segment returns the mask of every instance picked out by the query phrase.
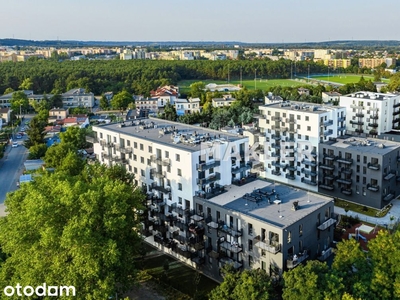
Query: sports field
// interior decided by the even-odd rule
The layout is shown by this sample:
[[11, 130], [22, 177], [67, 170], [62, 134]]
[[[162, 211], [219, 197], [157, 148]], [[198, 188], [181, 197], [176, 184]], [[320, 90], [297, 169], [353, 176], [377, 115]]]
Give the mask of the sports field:
[[[365, 80], [370, 80], [374, 81], [374, 77], [369, 75], [365, 75], [347, 74], [333, 74], [335, 75], [327, 76], [329, 75], [321, 76], [310, 76], [310, 79], [326, 81], [343, 84], [352, 83], [357, 83], [360, 79], [363, 76]], [[389, 82], [389, 80], [387, 79], [382, 79], [383, 82]]]
[[[250, 79], [251, 80], [245, 79], [247, 80], [242, 80], [242, 84], [249, 89], [253, 89], [257, 88], [258, 89], [265, 90], [270, 87], [279, 85], [282, 86], [296, 86], [303, 85], [305, 84], [298, 81], [287, 79], [273, 79], [269, 80], [265, 79], [256, 79], [258, 80]], [[207, 84], [211, 83], [222, 84], [227, 84], [228, 82], [224, 80], [212, 80], [206, 79], [208, 80], [183, 80], [177, 83], [181, 94], [187, 94], [190, 90], [190, 86], [192, 83], [201, 81]], [[228, 83], [230, 84], [236, 85], [240, 84], [240, 80], [232, 80]]]

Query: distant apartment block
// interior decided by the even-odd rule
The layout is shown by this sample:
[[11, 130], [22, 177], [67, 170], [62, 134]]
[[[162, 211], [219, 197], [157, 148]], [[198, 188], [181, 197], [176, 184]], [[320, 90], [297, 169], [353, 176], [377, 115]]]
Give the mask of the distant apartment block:
[[359, 67], [362, 68], [375, 68], [379, 67], [384, 63], [386, 63], [387, 67], [391, 66], [392, 65], [396, 65], [396, 58], [360, 58], [359, 61]]
[[376, 136], [383, 133], [388, 132], [396, 128], [400, 128], [400, 94], [395, 94], [364, 92], [360, 91], [352, 94], [346, 95], [340, 97], [340, 106], [346, 107], [346, 120], [347, 132], [353, 134], [365, 136], [366, 135]]
[[282, 103], [260, 106], [260, 114], [258, 123], [259, 131], [254, 137], [254, 143], [258, 142], [258, 147], [256, 150], [257, 158], [263, 165], [263, 169], [260, 169], [260, 176], [279, 182], [296, 186], [313, 191], [317, 191], [318, 179], [318, 147], [319, 143], [345, 134], [346, 128], [345, 124], [346, 116], [345, 108], [341, 107], [324, 106], [298, 103], [292, 103], [287, 101]]
[[323, 59], [324, 65], [328, 66], [334, 69], [341, 68], [346, 68], [350, 66], [351, 66], [351, 60], [349, 59]]
[[363, 205], [380, 209], [400, 194], [400, 178], [399, 174], [400, 148], [400, 143], [386, 140], [358, 138], [359, 137], [343, 137], [324, 142], [319, 145], [319, 184], [318, 191], [329, 196], [343, 199]]

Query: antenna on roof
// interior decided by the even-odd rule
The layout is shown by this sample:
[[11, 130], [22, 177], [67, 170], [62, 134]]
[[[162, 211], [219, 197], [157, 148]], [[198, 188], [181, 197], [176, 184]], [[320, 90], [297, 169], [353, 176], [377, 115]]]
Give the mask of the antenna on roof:
[[279, 218], [283, 218], [281, 208], [281, 203], [279, 203], [279, 214], [280, 212]]

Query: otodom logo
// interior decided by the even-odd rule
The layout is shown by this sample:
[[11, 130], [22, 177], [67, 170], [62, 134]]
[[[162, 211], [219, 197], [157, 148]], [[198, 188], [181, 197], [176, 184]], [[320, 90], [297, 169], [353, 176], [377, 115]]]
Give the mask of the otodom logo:
[[9, 297], [16, 296], [27, 296], [29, 297], [34, 295], [39, 296], [59, 297], [62, 296], [76, 296], [76, 291], [74, 286], [49, 286], [45, 283], [36, 287], [28, 286], [21, 286], [18, 282], [15, 287], [11, 286], [6, 286], [3, 291], [4, 295]]

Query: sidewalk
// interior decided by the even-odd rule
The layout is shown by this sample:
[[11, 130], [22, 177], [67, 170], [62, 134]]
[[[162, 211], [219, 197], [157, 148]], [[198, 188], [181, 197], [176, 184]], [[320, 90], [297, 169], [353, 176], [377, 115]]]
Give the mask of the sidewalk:
[[[354, 217], [358, 217], [361, 221], [364, 221], [373, 224], [377, 224], [383, 226], [391, 224], [393, 224], [400, 221], [400, 200], [395, 199], [391, 201], [393, 205], [389, 212], [383, 217], [377, 218], [379, 217], [373, 217], [369, 216], [359, 213], [351, 211], [345, 212], [344, 208], [339, 207], [335, 206], [334, 210], [337, 214], [350, 216]], [[390, 220], [391, 217], [394, 217], [394, 219]]]

